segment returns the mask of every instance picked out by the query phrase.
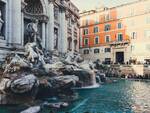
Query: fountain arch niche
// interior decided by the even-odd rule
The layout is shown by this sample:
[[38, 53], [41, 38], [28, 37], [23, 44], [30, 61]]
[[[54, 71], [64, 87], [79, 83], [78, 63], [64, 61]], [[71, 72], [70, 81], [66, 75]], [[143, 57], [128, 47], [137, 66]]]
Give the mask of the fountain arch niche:
[[5, 18], [6, 14], [6, 11], [5, 13], [6, 9], [6, 3], [4, 2], [5, 0], [4, 1], [0, 1], [0, 40], [5, 40], [5, 25], [6, 27], [5, 23], [6, 17]]
[[71, 45], [72, 47], [72, 38], [70, 37], [69, 36], [67, 40], [68, 44], [68, 50], [70, 50], [71, 52], [72, 48]]
[[77, 46], [78, 42], [76, 38], [74, 41], [74, 50], [77, 51]]
[[[26, 38], [28, 37], [27, 29], [27, 25], [30, 23], [35, 22], [33, 21], [38, 20], [38, 29], [39, 35], [43, 41], [43, 37], [44, 38], [46, 37], [44, 36], [45, 34], [44, 32], [46, 32], [46, 28], [45, 27], [48, 20], [48, 17], [46, 13], [46, 5], [43, 3], [45, 3], [44, 0], [25, 0], [24, 3], [25, 1], [26, 5], [24, 9], [24, 46], [28, 41], [30, 39]], [[44, 31], [43, 30], [44, 28]]]

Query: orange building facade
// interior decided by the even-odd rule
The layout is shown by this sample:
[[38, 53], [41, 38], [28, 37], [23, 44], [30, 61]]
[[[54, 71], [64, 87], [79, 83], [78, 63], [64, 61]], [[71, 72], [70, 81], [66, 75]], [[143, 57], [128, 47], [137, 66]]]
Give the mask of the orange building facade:
[[[141, 0], [132, 3], [110, 8], [103, 8], [95, 10], [87, 11], [80, 14], [80, 51], [85, 59], [95, 60], [98, 59], [102, 62], [109, 63], [125, 63], [130, 62], [128, 61], [132, 59], [135, 60], [142, 62], [145, 60], [150, 58], [145, 53], [145, 56], [141, 53], [136, 54], [135, 46], [138, 52], [139, 46], [140, 45], [144, 46], [144, 43], [140, 43], [139, 45], [135, 45], [141, 40], [138, 40], [145, 37], [144, 33], [146, 29], [148, 31], [147, 35], [149, 36], [149, 33], [150, 27], [149, 23], [145, 24], [146, 18], [147, 20], [150, 16], [149, 9], [144, 9], [146, 8], [148, 4], [150, 7], [150, 1], [148, 0]], [[139, 21], [141, 24], [141, 27], [135, 25], [140, 23], [135, 23]], [[141, 4], [143, 8], [137, 9], [137, 6], [141, 6]], [[142, 36], [140, 35], [143, 34]], [[150, 38], [149, 41], [150, 43]]]

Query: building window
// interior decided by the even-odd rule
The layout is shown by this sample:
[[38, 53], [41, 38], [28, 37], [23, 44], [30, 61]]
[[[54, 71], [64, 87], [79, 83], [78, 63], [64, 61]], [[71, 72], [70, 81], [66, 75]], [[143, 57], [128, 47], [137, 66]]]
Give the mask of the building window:
[[98, 49], [94, 49], [94, 53], [99, 53], [101, 51]]
[[99, 16], [98, 14], [95, 18], [95, 24], [99, 24]]
[[149, 16], [147, 17], [146, 18], [146, 24], [150, 24], [150, 16]]
[[109, 31], [111, 29], [111, 25], [110, 24], [106, 24], [105, 27], [105, 31]]
[[89, 23], [88, 19], [86, 19], [85, 24], [86, 26], [90, 24]]
[[118, 10], [117, 18], [119, 19], [122, 18], [122, 11], [120, 10]]
[[111, 58], [105, 58], [105, 64], [110, 64], [111, 62]]
[[146, 44], [146, 50], [149, 51], [150, 51], [150, 44]]
[[111, 48], [105, 48], [105, 53], [110, 52], [111, 52]]
[[99, 44], [99, 36], [96, 36], [95, 39], [95, 44]]
[[130, 12], [130, 16], [133, 16], [134, 14], [134, 9], [131, 9]]
[[85, 49], [87, 50], [84, 50], [84, 54], [89, 54], [89, 50]]
[[105, 41], [106, 43], [110, 42], [110, 36], [108, 35], [106, 36], [105, 37]]
[[131, 45], [131, 51], [134, 51], [135, 50], [135, 46], [133, 45]]
[[122, 28], [122, 23], [120, 21], [117, 26], [119, 30], [120, 29]]
[[148, 4], [150, 3], [146, 4], [145, 8], [145, 12], [150, 12], [150, 4]]
[[89, 42], [88, 38], [85, 38], [84, 41], [84, 45], [88, 45], [89, 43]]
[[145, 36], [146, 38], [150, 38], [150, 30], [145, 30]]
[[118, 35], [118, 39], [117, 37], [118, 41], [123, 41], [123, 35], [124, 34], [120, 33]]
[[87, 28], [83, 30], [84, 35], [87, 35], [88, 33], [88, 29]]
[[105, 21], [109, 21], [110, 19], [110, 14], [106, 14], [105, 17]]
[[99, 27], [97, 26], [95, 27], [94, 28], [94, 33], [98, 33], [99, 31]]
[[132, 32], [131, 35], [131, 39], [136, 39], [137, 37], [137, 33], [136, 32]]

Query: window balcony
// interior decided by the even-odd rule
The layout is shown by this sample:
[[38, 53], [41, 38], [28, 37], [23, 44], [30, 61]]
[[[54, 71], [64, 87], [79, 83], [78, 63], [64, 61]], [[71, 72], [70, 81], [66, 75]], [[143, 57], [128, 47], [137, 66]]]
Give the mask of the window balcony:
[[130, 44], [130, 40], [124, 40], [122, 41], [113, 41], [109, 43], [111, 46], [115, 46], [120, 45], [122, 46]]

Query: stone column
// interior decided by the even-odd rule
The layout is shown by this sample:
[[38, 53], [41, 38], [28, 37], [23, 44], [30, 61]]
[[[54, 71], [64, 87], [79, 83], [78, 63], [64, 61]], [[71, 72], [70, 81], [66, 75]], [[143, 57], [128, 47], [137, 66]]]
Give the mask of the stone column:
[[47, 24], [47, 35], [46, 48], [48, 50], [54, 50], [54, 6], [53, 1], [49, 1], [51, 2], [48, 4], [48, 12], [49, 20]]
[[23, 1], [25, 0], [21, 0], [21, 43], [23, 47], [24, 45], [24, 9], [27, 4]]
[[24, 44], [24, 15], [22, 11], [21, 18], [21, 43], [23, 47]]
[[60, 30], [59, 41], [59, 45], [58, 43], [59, 47], [59, 52], [65, 53], [66, 51], [67, 53], [67, 23], [65, 15], [65, 10], [63, 7], [60, 12]]
[[46, 28], [45, 23], [42, 23], [42, 47], [45, 48], [46, 46], [45, 42], [46, 44], [46, 38], [45, 40], [46, 36], [45, 38], [46, 34], [46, 31], [45, 26]]
[[82, 33], [83, 35], [83, 28], [80, 28], [82, 29], [78, 29], [80, 30], [79, 35], [79, 48], [82, 48], [83, 40]]
[[77, 24], [77, 45], [76, 49], [79, 53], [79, 46], [80, 40], [79, 42], [80, 38], [80, 30], [78, 24], [78, 20], [76, 24]]
[[62, 29], [61, 22], [62, 24], [61, 15], [62, 17], [61, 13], [61, 9], [60, 8], [59, 15], [59, 25], [60, 23], [59, 31], [58, 44], [58, 51], [60, 52], [61, 51], [61, 47], [62, 37]]
[[72, 51], [74, 54], [74, 48], [75, 50], [74, 45], [75, 47], [74, 42], [75, 38], [74, 37], [74, 20], [72, 23], [72, 43], [71, 41], [72, 45], [71, 43], [72, 47]]
[[12, 37], [11, 39], [12, 33], [11, 34], [12, 26], [12, 0], [10, 0], [8, 3], [8, 12], [6, 13], [8, 13], [7, 17], [8, 21], [8, 23], [6, 27], [7, 27], [7, 33], [6, 31], [7, 39], [7, 43], [10, 44], [12, 43]]
[[13, 0], [12, 5], [12, 13], [11, 11], [12, 15], [12, 28], [11, 26], [12, 37], [11, 35], [13, 46], [18, 47], [22, 45], [22, 38], [21, 40], [22, 37], [21, 32], [22, 34], [21, 28], [21, 24], [22, 20], [21, 15], [21, 0]]
[[63, 27], [62, 30], [63, 28], [62, 37], [63, 38], [62, 41], [63, 41], [62, 46], [62, 51], [63, 53], [67, 52], [67, 23], [65, 15], [65, 11], [63, 11], [62, 14], [62, 24], [63, 22], [62, 27]]

